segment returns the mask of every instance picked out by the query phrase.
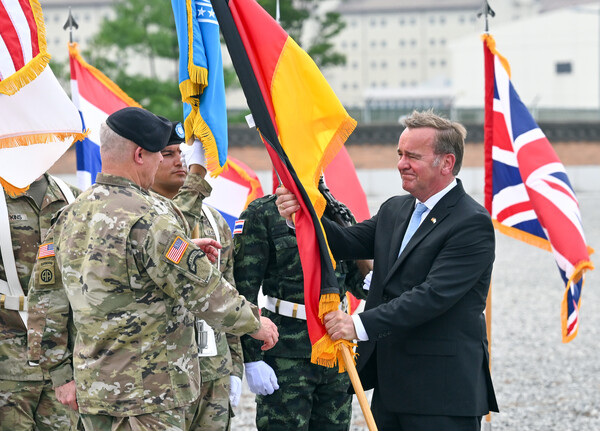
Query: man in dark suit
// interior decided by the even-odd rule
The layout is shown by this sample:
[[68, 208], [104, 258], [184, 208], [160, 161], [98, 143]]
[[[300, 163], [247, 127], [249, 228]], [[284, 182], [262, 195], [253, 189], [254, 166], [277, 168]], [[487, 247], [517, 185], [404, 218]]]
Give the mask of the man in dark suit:
[[[372, 410], [379, 430], [480, 430], [481, 415], [498, 410], [489, 370], [488, 347], [484, 311], [491, 277], [495, 244], [493, 225], [486, 210], [465, 193], [461, 181], [455, 178], [461, 168], [466, 132], [463, 126], [427, 112], [415, 112], [405, 120], [405, 128], [398, 142], [398, 167], [407, 195], [393, 197], [384, 202], [375, 217], [345, 229], [322, 218], [330, 247], [336, 259], [374, 259], [374, 271], [364, 312], [351, 316], [338, 311], [327, 314], [323, 320], [332, 339], [358, 339], [358, 370], [365, 389], [374, 388]], [[295, 196], [281, 188], [277, 202], [281, 214], [288, 219], [299, 207]]]

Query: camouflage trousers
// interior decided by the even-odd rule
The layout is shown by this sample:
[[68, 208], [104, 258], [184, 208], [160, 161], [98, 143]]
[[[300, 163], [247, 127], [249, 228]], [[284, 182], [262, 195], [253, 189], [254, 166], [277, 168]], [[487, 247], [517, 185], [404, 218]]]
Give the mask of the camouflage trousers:
[[119, 417], [104, 415], [87, 414], [83, 413], [80, 414], [81, 422], [85, 431], [188, 431], [193, 417], [196, 412], [196, 408], [193, 404], [192, 406], [185, 407], [135, 416], [123, 417]]
[[22, 381], [0, 380], [0, 430], [19, 431], [62, 431], [74, 429], [77, 419], [77, 413], [57, 400], [50, 381]]
[[231, 424], [231, 419], [234, 415], [229, 401], [230, 383], [230, 376], [224, 377], [210, 381], [202, 381], [201, 388], [201, 393], [198, 402], [198, 409], [189, 431], [229, 431]]
[[265, 396], [257, 395], [256, 425], [259, 431], [290, 430], [298, 431], [305, 430], [336, 431], [349, 430], [352, 409], [351, 396], [347, 393], [350, 383], [347, 373], [339, 373], [337, 368], [328, 368], [312, 364], [309, 359], [294, 359], [265, 356], [264, 360], [272, 367], [278, 379], [279, 389], [272, 394]]

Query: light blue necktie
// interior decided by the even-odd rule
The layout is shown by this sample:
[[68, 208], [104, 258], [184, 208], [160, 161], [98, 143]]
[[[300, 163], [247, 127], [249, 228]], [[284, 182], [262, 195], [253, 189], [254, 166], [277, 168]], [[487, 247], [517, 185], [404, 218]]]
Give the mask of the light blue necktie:
[[422, 215], [428, 208], [425, 204], [418, 202], [412, 215], [407, 229], [402, 242], [398, 256], [400, 256], [405, 247], [418, 228], [420, 224]]

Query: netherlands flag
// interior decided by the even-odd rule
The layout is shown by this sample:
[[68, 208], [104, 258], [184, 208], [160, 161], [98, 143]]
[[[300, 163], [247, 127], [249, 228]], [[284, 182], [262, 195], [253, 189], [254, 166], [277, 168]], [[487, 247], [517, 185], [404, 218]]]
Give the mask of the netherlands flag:
[[485, 203], [497, 229], [508, 235], [553, 252], [561, 276], [565, 284], [561, 313], [563, 342], [568, 342], [576, 336], [579, 323], [579, 311], [585, 270], [594, 269], [588, 255], [594, 251], [586, 245], [578, 202], [563, 166], [549, 142], [519, 97], [510, 80], [510, 70], [507, 60], [496, 51], [494, 38], [487, 34], [483, 35], [485, 64], [485, 168], [486, 172]]
[[210, 183], [213, 189], [210, 197], [205, 199], [204, 203], [218, 210], [224, 217], [233, 233], [235, 229], [235, 223], [241, 213], [247, 206], [252, 201], [264, 195], [261, 184], [255, 172], [249, 167], [240, 161], [228, 156], [226, 167], [219, 176], [215, 178], [207, 176], [206, 180]]
[[104, 74], [86, 62], [81, 56], [76, 43], [70, 43], [69, 49], [71, 76], [71, 90], [73, 102], [78, 109], [83, 123], [83, 128], [90, 131], [88, 138], [76, 143], [78, 185], [81, 190], [85, 190], [95, 182], [97, 173], [101, 170], [99, 129], [101, 124], [109, 115], [118, 110], [130, 106], [142, 107], [131, 98]]

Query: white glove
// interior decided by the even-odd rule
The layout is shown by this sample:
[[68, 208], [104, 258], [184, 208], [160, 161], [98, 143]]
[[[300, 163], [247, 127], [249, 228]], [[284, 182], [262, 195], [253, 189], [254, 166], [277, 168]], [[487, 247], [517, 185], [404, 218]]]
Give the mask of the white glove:
[[180, 144], [182, 163], [184, 163], [188, 170], [192, 164], [197, 164], [206, 167], [206, 161], [205, 152], [202, 143], [197, 139], [195, 139], [193, 145], [188, 145], [185, 143]]
[[236, 407], [239, 403], [240, 399], [242, 386], [242, 382], [240, 378], [234, 375], [230, 375], [230, 391], [229, 395], [230, 403], [232, 407]]
[[365, 277], [363, 283], [363, 290], [369, 291], [373, 272], [374, 271], [370, 271]]
[[273, 369], [268, 364], [263, 361], [257, 361], [255, 362], [245, 363], [245, 369], [246, 371], [248, 384], [250, 389], [254, 394], [269, 395], [279, 388], [276, 376]]

